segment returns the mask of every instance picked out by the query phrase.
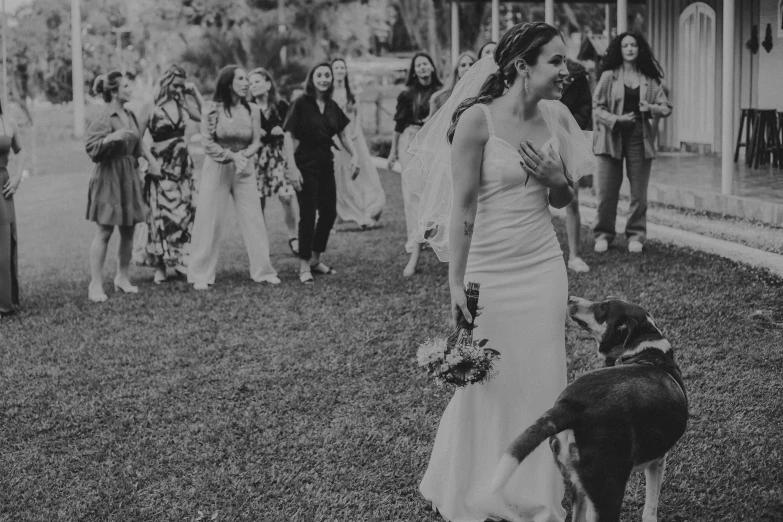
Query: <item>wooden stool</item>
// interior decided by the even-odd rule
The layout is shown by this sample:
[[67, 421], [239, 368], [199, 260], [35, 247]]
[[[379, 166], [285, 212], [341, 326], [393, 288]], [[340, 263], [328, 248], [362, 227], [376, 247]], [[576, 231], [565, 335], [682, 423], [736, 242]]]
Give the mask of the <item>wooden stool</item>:
[[[748, 158], [750, 154], [750, 149], [749, 147], [752, 129], [755, 121], [756, 113], [756, 109], [745, 108], [741, 110], [741, 115], [734, 158], [735, 164], [738, 160], [740, 148], [744, 146], [746, 150], [746, 163], [749, 163]], [[745, 141], [742, 142], [743, 127], [745, 130]]]
[[781, 145], [780, 128], [778, 124], [778, 115], [776, 110], [758, 110], [754, 126], [753, 136], [751, 142], [751, 147], [752, 155], [751, 159], [753, 168], [757, 168], [761, 165], [765, 165], [770, 164], [770, 155], [773, 168], [781, 165], [780, 157], [781, 155]]

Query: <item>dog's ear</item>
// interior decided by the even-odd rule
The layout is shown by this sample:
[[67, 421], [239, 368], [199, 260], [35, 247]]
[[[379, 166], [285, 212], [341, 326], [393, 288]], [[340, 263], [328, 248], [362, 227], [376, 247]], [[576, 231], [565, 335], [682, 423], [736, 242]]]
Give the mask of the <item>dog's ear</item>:
[[623, 348], [627, 350], [629, 341], [634, 337], [635, 332], [639, 325], [636, 319], [632, 317], [628, 317], [624, 323], [618, 327], [618, 331], [624, 332], [625, 338], [623, 342]]
[[599, 345], [599, 352], [603, 354], [608, 354], [614, 348], [620, 346], [626, 349], [630, 340], [632, 340], [639, 324], [635, 318], [628, 316], [624, 316], [612, 321], [608, 322], [605, 336], [601, 341]]

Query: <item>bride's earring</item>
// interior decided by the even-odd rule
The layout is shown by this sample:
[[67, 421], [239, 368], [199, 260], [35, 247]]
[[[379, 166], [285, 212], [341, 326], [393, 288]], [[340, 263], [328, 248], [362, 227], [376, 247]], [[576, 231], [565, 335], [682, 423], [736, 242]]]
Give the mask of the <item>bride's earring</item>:
[[528, 76], [526, 73], [523, 78], [523, 86], [524, 92], [527, 96], [529, 93]]

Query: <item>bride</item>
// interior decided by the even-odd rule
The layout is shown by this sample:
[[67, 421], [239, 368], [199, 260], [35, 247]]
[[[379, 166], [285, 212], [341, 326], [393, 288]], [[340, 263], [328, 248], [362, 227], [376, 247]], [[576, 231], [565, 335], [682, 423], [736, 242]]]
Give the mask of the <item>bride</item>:
[[487, 383], [457, 390], [443, 414], [420, 492], [447, 521], [458, 522], [483, 522], [486, 518], [520, 522], [563, 522], [566, 513], [562, 507], [563, 483], [548, 447], [541, 446], [522, 463], [505, 487], [496, 493], [490, 489], [494, 468], [509, 443], [552, 405], [566, 384], [565, 323], [568, 291], [564, 257], [552, 225], [549, 207], [563, 208], [573, 199], [572, 183], [596, 167], [591, 145], [560, 99], [567, 72], [565, 59], [566, 49], [558, 30], [544, 23], [527, 23], [514, 26], [503, 35], [493, 55], [479, 60], [460, 81], [442, 110], [420, 131], [409, 150], [416, 155], [404, 174], [405, 184], [421, 197], [416, 240], [429, 242], [442, 261], [448, 260], [453, 321], [472, 320], [466, 306], [465, 282], [480, 282], [483, 310], [475, 334], [501, 353], [497, 375]]

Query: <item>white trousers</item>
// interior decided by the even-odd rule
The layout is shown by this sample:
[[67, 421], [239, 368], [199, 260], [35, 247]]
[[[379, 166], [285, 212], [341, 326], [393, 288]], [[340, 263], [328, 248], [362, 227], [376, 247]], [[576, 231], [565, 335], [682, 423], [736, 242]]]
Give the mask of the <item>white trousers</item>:
[[191, 244], [191, 257], [188, 269], [188, 283], [214, 284], [229, 199], [233, 199], [240, 231], [243, 237], [249, 258], [250, 266], [250, 277], [255, 281], [263, 281], [277, 274], [270, 261], [268, 238], [264, 219], [261, 209], [255, 174], [237, 173], [234, 163], [218, 163], [208, 156], [205, 159], [198, 192], [198, 200]]

